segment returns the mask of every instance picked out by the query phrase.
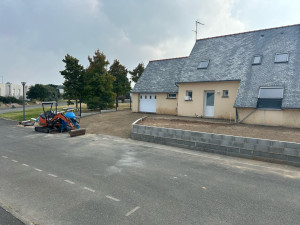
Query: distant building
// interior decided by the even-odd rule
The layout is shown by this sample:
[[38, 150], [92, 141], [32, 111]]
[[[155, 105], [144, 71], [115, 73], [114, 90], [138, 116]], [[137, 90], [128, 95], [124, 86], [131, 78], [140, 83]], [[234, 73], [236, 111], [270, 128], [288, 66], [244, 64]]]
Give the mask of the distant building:
[[[22, 97], [23, 95], [23, 86], [20, 84], [13, 84], [9, 82], [8, 82], [4, 84], [0, 84], [0, 96], [8, 97], [8, 96], [17, 98], [17, 99]], [[26, 85], [25, 86], [25, 97], [26, 99], [26, 95], [27, 91], [29, 91], [30, 86]]]

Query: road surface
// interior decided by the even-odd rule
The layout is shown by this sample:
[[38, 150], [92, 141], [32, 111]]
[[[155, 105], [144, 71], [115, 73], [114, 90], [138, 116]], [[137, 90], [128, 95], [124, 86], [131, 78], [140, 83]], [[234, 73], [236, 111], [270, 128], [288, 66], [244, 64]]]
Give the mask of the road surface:
[[48, 225], [105, 224], [136, 224], [159, 225], [170, 224], [174, 225], [195, 224], [235, 224], [239, 225], [268, 224], [277, 225], [281, 224], [290, 225], [300, 224], [300, 169], [295, 167], [273, 164], [192, 151], [171, 147], [102, 135], [88, 135], [71, 138], [66, 134], [42, 134], [36, 133], [30, 128], [18, 127], [15, 122], [0, 120], [0, 200], [1, 204], [8, 206], [28, 221], [38, 224]]

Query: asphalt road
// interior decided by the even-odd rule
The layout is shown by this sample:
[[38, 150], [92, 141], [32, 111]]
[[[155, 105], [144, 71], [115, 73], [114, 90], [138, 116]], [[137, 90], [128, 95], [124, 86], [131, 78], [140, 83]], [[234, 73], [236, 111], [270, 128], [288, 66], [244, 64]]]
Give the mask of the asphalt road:
[[38, 224], [72, 225], [81, 224], [141, 224], [154, 225], [215, 224], [235, 224], [239, 225], [248, 224], [292, 225], [299, 224], [300, 218], [300, 168], [254, 161], [186, 150], [182, 149], [102, 135], [88, 135], [72, 138], [65, 134], [37, 134], [30, 128], [19, 127], [13, 122], [0, 120], [0, 201], [2, 205], [8, 206], [28, 221]]

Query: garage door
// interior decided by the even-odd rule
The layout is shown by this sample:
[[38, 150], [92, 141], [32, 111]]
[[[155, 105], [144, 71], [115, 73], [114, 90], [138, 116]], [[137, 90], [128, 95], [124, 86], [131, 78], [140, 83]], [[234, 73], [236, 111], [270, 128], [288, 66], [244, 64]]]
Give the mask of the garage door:
[[139, 111], [141, 112], [145, 112], [156, 113], [156, 95], [154, 94], [140, 94], [139, 105]]

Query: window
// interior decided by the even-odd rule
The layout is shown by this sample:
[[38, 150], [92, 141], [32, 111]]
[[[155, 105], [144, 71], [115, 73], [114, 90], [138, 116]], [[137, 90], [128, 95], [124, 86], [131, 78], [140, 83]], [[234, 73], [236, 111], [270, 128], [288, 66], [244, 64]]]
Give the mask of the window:
[[169, 93], [167, 97], [169, 99], [176, 99], [176, 94], [174, 93]]
[[289, 54], [287, 53], [276, 53], [275, 58], [275, 62], [277, 63], [288, 62], [288, 60]]
[[150, 94], [150, 99], [152, 99], [152, 96]]
[[257, 55], [253, 57], [252, 65], [257, 65], [261, 64], [262, 57], [263, 56]]
[[229, 97], [229, 91], [227, 90], [223, 90], [223, 95], [221, 96], [225, 98]]
[[145, 99], [147, 99], [147, 95], [145, 95]]
[[283, 93], [284, 89], [283, 88], [269, 87], [261, 87], [259, 91], [258, 101], [257, 104], [257, 108], [272, 109], [281, 109], [282, 101], [283, 97]]
[[204, 60], [203, 62], [202, 60], [198, 66], [198, 69], [207, 69], [207, 68], [209, 64], [209, 60]]
[[142, 99], [142, 95], [141, 94], [140, 99]]
[[188, 91], [190, 90], [186, 91], [185, 101], [191, 101], [192, 99], [192, 91]]

